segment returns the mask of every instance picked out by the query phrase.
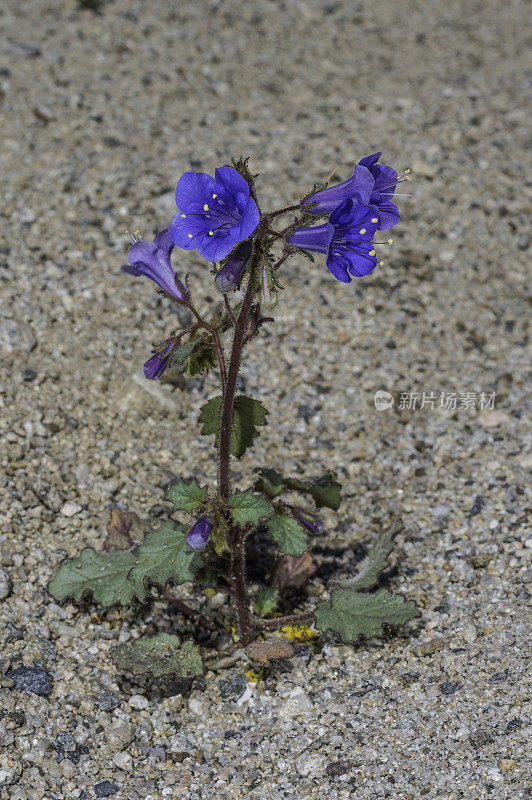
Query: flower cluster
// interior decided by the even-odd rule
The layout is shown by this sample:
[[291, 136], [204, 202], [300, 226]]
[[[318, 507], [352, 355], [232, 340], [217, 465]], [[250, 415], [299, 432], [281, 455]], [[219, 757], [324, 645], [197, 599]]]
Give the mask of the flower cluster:
[[[157, 234], [152, 242], [141, 240], [136, 234], [128, 254], [128, 264], [121, 269], [134, 276], [144, 275], [154, 281], [168, 298], [191, 308], [188, 288], [174, 271], [169, 258], [175, 246], [187, 251], [196, 250], [211, 263], [222, 263], [215, 277], [216, 288], [223, 294], [237, 289], [249, 267], [256, 241], [261, 240], [263, 254], [270, 235], [282, 239], [294, 248], [322, 253], [326, 256], [326, 266], [336, 279], [347, 284], [352, 278], [368, 275], [378, 264], [373, 241], [377, 229], [386, 230], [400, 221], [400, 215], [393, 199], [397, 184], [410, 178], [407, 173], [398, 174], [392, 167], [379, 164], [381, 153], [377, 152], [360, 160], [349, 178], [341, 183], [317, 191], [306, 197], [299, 205], [262, 217], [256, 200], [251, 177], [230, 166], [223, 166], [215, 170], [214, 177], [201, 172], [186, 172], [179, 178], [175, 195], [178, 210], [169, 227]], [[152, 381], [158, 379], [170, 364], [178, 342], [174, 339], [162, 343], [144, 365], [144, 376]], [[272, 218], [291, 210], [300, 210], [303, 227], [294, 223], [279, 234], [268, 227]], [[266, 256], [258, 267], [262, 270], [265, 298], [270, 281], [275, 292], [280, 287]], [[313, 215], [328, 216], [328, 221], [318, 225], [308, 225]], [[279, 263], [297, 250], [291, 248]], [[271, 275], [271, 281], [264, 280], [266, 275]]]

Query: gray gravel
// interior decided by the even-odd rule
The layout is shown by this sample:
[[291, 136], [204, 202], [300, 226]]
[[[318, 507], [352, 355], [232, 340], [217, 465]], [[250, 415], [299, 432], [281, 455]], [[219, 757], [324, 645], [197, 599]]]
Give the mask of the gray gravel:
[[[529, 421], [526, 194], [523, 182], [526, 130], [525, 2], [321, 2], [117, 0], [95, 15], [72, 0], [7, 0], [0, 11], [0, 101], [2, 105], [0, 310], [1, 408], [0, 584], [1, 588], [0, 797], [12, 800], [66, 800], [109, 796], [126, 800], [240, 798], [490, 800], [528, 798], [525, 744], [528, 731], [525, 604], [531, 579], [528, 481], [532, 464]], [[337, 516], [328, 512], [313, 592], [323, 597], [328, 576], [338, 574], [330, 548], [349, 549], [340, 564], [345, 573], [390, 517], [402, 514], [407, 525], [397, 544], [389, 585], [419, 603], [424, 615], [399, 634], [347, 648], [326, 637], [315, 638], [255, 683], [248, 680], [246, 661], [216, 657], [203, 681], [166, 685], [123, 679], [108, 659], [111, 647], [144, 632], [192, 630], [161, 598], [148, 608], [103, 610], [91, 604], [57, 606], [45, 590], [61, 559], [88, 544], [101, 548], [110, 507], [119, 504], [152, 519], [162, 512], [161, 488], [178, 473], [214, 482], [217, 473], [208, 441], [196, 439], [195, 420], [200, 403], [216, 391], [215, 378], [196, 379], [187, 386], [145, 383], [138, 373], [151, 345], [180, 323], [149, 285], [119, 273], [127, 248], [125, 228], [151, 236], [169, 221], [176, 178], [188, 168], [211, 170], [235, 155], [252, 153], [264, 207], [290, 203], [339, 163], [379, 148], [390, 164], [413, 169], [412, 197], [401, 199], [404, 220], [380, 270], [346, 287], [333, 280], [321, 262], [292, 261], [282, 275], [285, 286], [269, 335], [250, 344], [244, 375], [247, 391], [261, 395], [271, 412], [268, 426], [235, 471], [242, 486], [256, 462], [292, 472], [336, 468], [348, 498]], [[398, 409], [400, 392], [497, 392], [495, 409]], [[205, 299], [205, 265], [192, 254], [175, 259]], [[372, 398], [379, 388], [395, 395], [395, 408], [376, 412]]]

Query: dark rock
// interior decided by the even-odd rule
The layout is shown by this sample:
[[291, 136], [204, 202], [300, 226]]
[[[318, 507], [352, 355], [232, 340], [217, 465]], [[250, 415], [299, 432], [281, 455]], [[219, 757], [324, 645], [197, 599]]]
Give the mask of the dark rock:
[[506, 733], [512, 733], [518, 730], [525, 725], [524, 721], [519, 718], [514, 718], [507, 724], [506, 729]]
[[120, 698], [115, 694], [108, 690], [104, 690], [98, 695], [97, 700], [99, 708], [103, 711], [110, 711], [115, 709], [120, 706], [121, 702]]
[[471, 733], [469, 739], [472, 745], [477, 749], [478, 749], [490, 743], [493, 739], [493, 738], [490, 732], [483, 729], [479, 729]]
[[94, 786], [96, 797], [101, 798], [107, 797], [111, 796], [115, 794], [119, 791], [118, 787], [107, 780], [99, 783]]
[[349, 760], [339, 760], [341, 761], [333, 762], [329, 763], [326, 768], [326, 774], [331, 777], [337, 777], [342, 775], [350, 771], [353, 765], [353, 762]]
[[36, 371], [30, 368], [25, 368], [22, 373], [23, 380], [26, 382], [31, 382], [35, 380], [37, 376], [37, 375]]
[[247, 681], [244, 675], [238, 674], [229, 681], [220, 681], [219, 686], [221, 696], [223, 700], [229, 701], [233, 700], [235, 701], [245, 692], [247, 685]]
[[453, 694], [461, 688], [462, 684], [458, 682], [452, 681], [448, 681], [440, 685], [440, 689], [443, 695], [449, 695]]
[[503, 671], [496, 672], [491, 675], [488, 680], [490, 684], [495, 683], [501, 682], [505, 682], [508, 678], [509, 674], [509, 670], [507, 669], [501, 670]]
[[475, 516], [481, 513], [483, 507], [485, 502], [483, 496], [477, 495], [472, 506], [468, 516], [468, 522]]
[[16, 691], [27, 691], [42, 696], [46, 696], [51, 693], [52, 688], [48, 674], [44, 669], [40, 668], [21, 667], [6, 673], [6, 678], [12, 679], [15, 683], [14, 687]]
[[70, 751], [75, 751], [77, 748], [77, 744], [74, 738], [70, 732], [66, 731], [60, 731], [57, 736], [55, 740], [54, 745], [57, 750], [69, 752]]
[[402, 683], [405, 687], [411, 685], [419, 680], [420, 673], [414, 672], [408, 672], [400, 675], [399, 677]]

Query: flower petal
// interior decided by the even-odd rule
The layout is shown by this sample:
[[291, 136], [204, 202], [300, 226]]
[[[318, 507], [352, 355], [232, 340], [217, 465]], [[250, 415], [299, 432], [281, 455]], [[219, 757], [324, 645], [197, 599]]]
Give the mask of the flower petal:
[[237, 207], [242, 217], [240, 224], [231, 228], [231, 233], [235, 240], [239, 242], [244, 240], [254, 232], [258, 225], [260, 220], [260, 215], [259, 210], [255, 201], [252, 197], [244, 197], [241, 193], [237, 197]]
[[213, 178], [207, 174], [199, 172], [186, 172], [180, 178], [177, 184], [175, 196], [176, 204], [181, 211], [186, 211], [191, 203], [198, 203], [202, 205], [207, 202], [215, 191]]
[[383, 200], [382, 199], [373, 207], [375, 207], [379, 220], [379, 224], [378, 226], [380, 230], [386, 230], [392, 227], [400, 221], [400, 215], [397, 206], [392, 201], [387, 199]]
[[371, 172], [373, 168], [378, 161], [383, 152], [377, 152], [361, 159], [357, 164], [364, 166]]
[[168, 258], [174, 247], [174, 243], [171, 239], [169, 233], [169, 227], [159, 232], [155, 237], [153, 243], [158, 249], [162, 251], [165, 257]]
[[326, 262], [327, 269], [333, 274], [336, 279], [342, 282], [347, 283], [351, 282], [352, 279], [348, 272], [349, 263], [343, 255], [332, 252], [328, 255]]
[[159, 379], [169, 364], [171, 352], [174, 346], [173, 342], [163, 350], [151, 356], [145, 363], [143, 367], [144, 376], [150, 380], [155, 380]]
[[206, 517], [202, 517], [191, 528], [186, 535], [185, 540], [190, 549], [197, 551], [202, 551], [206, 547], [212, 528], [212, 526]]
[[219, 261], [226, 257], [233, 249], [236, 243], [231, 231], [218, 230], [211, 236], [203, 236], [200, 242], [196, 241], [196, 246], [201, 255], [208, 260], [214, 263]]
[[242, 193], [249, 197], [250, 193], [250, 189], [247, 183], [237, 170], [229, 166], [223, 166], [215, 170], [215, 182], [223, 187], [224, 190], [230, 195], [235, 195], [239, 193]]

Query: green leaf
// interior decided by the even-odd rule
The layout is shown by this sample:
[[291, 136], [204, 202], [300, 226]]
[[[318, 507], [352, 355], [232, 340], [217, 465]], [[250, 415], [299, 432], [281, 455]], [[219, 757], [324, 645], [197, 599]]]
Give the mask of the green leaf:
[[401, 520], [396, 520], [390, 528], [390, 529], [382, 533], [374, 547], [370, 549], [367, 556], [366, 563], [359, 575], [352, 578], [340, 581], [340, 586], [346, 588], [351, 588], [357, 591], [367, 590], [373, 588], [378, 582], [379, 577], [381, 573], [388, 565], [388, 557], [393, 547], [395, 537], [403, 528], [403, 524]]
[[321, 602], [317, 607], [315, 613], [316, 627], [324, 631], [329, 629], [339, 634], [343, 642], [357, 642], [361, 636], [369, 637], [380, 635], [384, 624], [396, 626], [421, 615], [419, 610], [413, 601], [406, 601], [401, 595], [393, 595], [383, 588], [372, 594], [360, 593], [350, 588], [336, 590], [332, 595], [330, 602]]
[[[128, 578], [131, 567], [136, 563], [135, 555], [130, 551], [112, 550], [108, 552], [99, 553], [91, 547], [82, 550], [79, 556], [66, 560], [49, 583], [49, 591], [56, 600], [62, 601], [69, 597], [79, 601], [85, 593], [92, 593], [94, 601], [106, 606], [110, 606], [118, 603], [124, 605], [130, 602], [137, 591]], [[138, 599], [143, 599], [144, 593], [141, 589], [141, 595]]]
[[271, 498], [273, 498], [282, 493], [284, 489], [284, 483], [282, 474], [273, 469], [267, 468], [259, 468], [256, 470], [260, 475], [255, 484], [256, 491], [262, 491]]
[[207, 495], [207, 487], [200, 487], [198, 483], [194, 478], [190, 483], [180, 479], [178, 483], [170, 485], [165, 494], [165, 499], [174, 504], [175, 511], [182, 510], [188, 512], [192, 512], [205, 502]]
[[290, 556], [299, 557], [308, 549], [308, 538], [304, 527], [292, 517], [284, 514], [276, 514], [275, 517], [268, 522], [270, 536], [275, 540], [282, 552]]
[[178, 584], [194, 580], [196, 571], [203, 563], [200, 554], [190, 549], [185, 540], [185, 532], [181, 525], [173, 520], [166, 520], [161, 523], [160, 528], [147, 534], [145, 538], [133, 552], [135, 563], [129, 573], [129, 580], [135, 585], [137, 593], [146, 588], [146, 578], [152, 583], [164, 587], [171, 580]]
[[254, 494], [252, 489], [235, 492], [229, 499], [229, 504], [232, 510], [233, 519], [240, 525], [244, 525], [248, 523], [257, 524], [261, 518], [269, 518], [273, 513], [273, 508], [263, 495]]
[[187, 376], [191, 377], [197, 374], [201, 374], [208, 371], [217, 364], [216, 352], [213, 347], [199, 339], [198, 347], [189, 356], [184, 367], [184, 372]]
[[341, 486], [336, 480], [335, 472], [329, 471], [315, 481], [302, 481], [297, 479], [285, 478], [284, 483], [287, 489], [295, 490], [304, 493], [310, 494], [315, 502], [317, 509], [325, 506], [334, 510], [337, 510], [341, 502]]
[[190, 677], [204, 673], [202, 658], [199, 650], [192, 642], [188, 641], [181, 645], [179, 637], [164, 632], [153, 636], [142, 637], [131, 643], [125, 643], [115, 648], [111, 653], [111, 657], [118, 667], [134, 675], [145, 674], [150, 674], [157, 678], [165, 676], [174, 676], [180, 678]]
[[[233, 420], [230, 443], [230, 452], [238, 458], [242, 457], [248, 447], [252, 445], [254, 439], [258, 434], [257, 427], [265, 425], [268, 412], [258, 400], [244, 396], [235, 397]], [[222, 396], [213, 397], [202, 407], [199, 417], [199, 421], [202, 425], [201, 434], [206, 435], [215, 434], [217, 447], [219, 443], [220, 418], [222, 403]]]
[[266, 588], [258, 593], [254, 603], [255, 614], [256, 613], [261, 616], [271, 613], [275, 608], [277, 604], [279, 596], [278, 590], [274, 588]]

